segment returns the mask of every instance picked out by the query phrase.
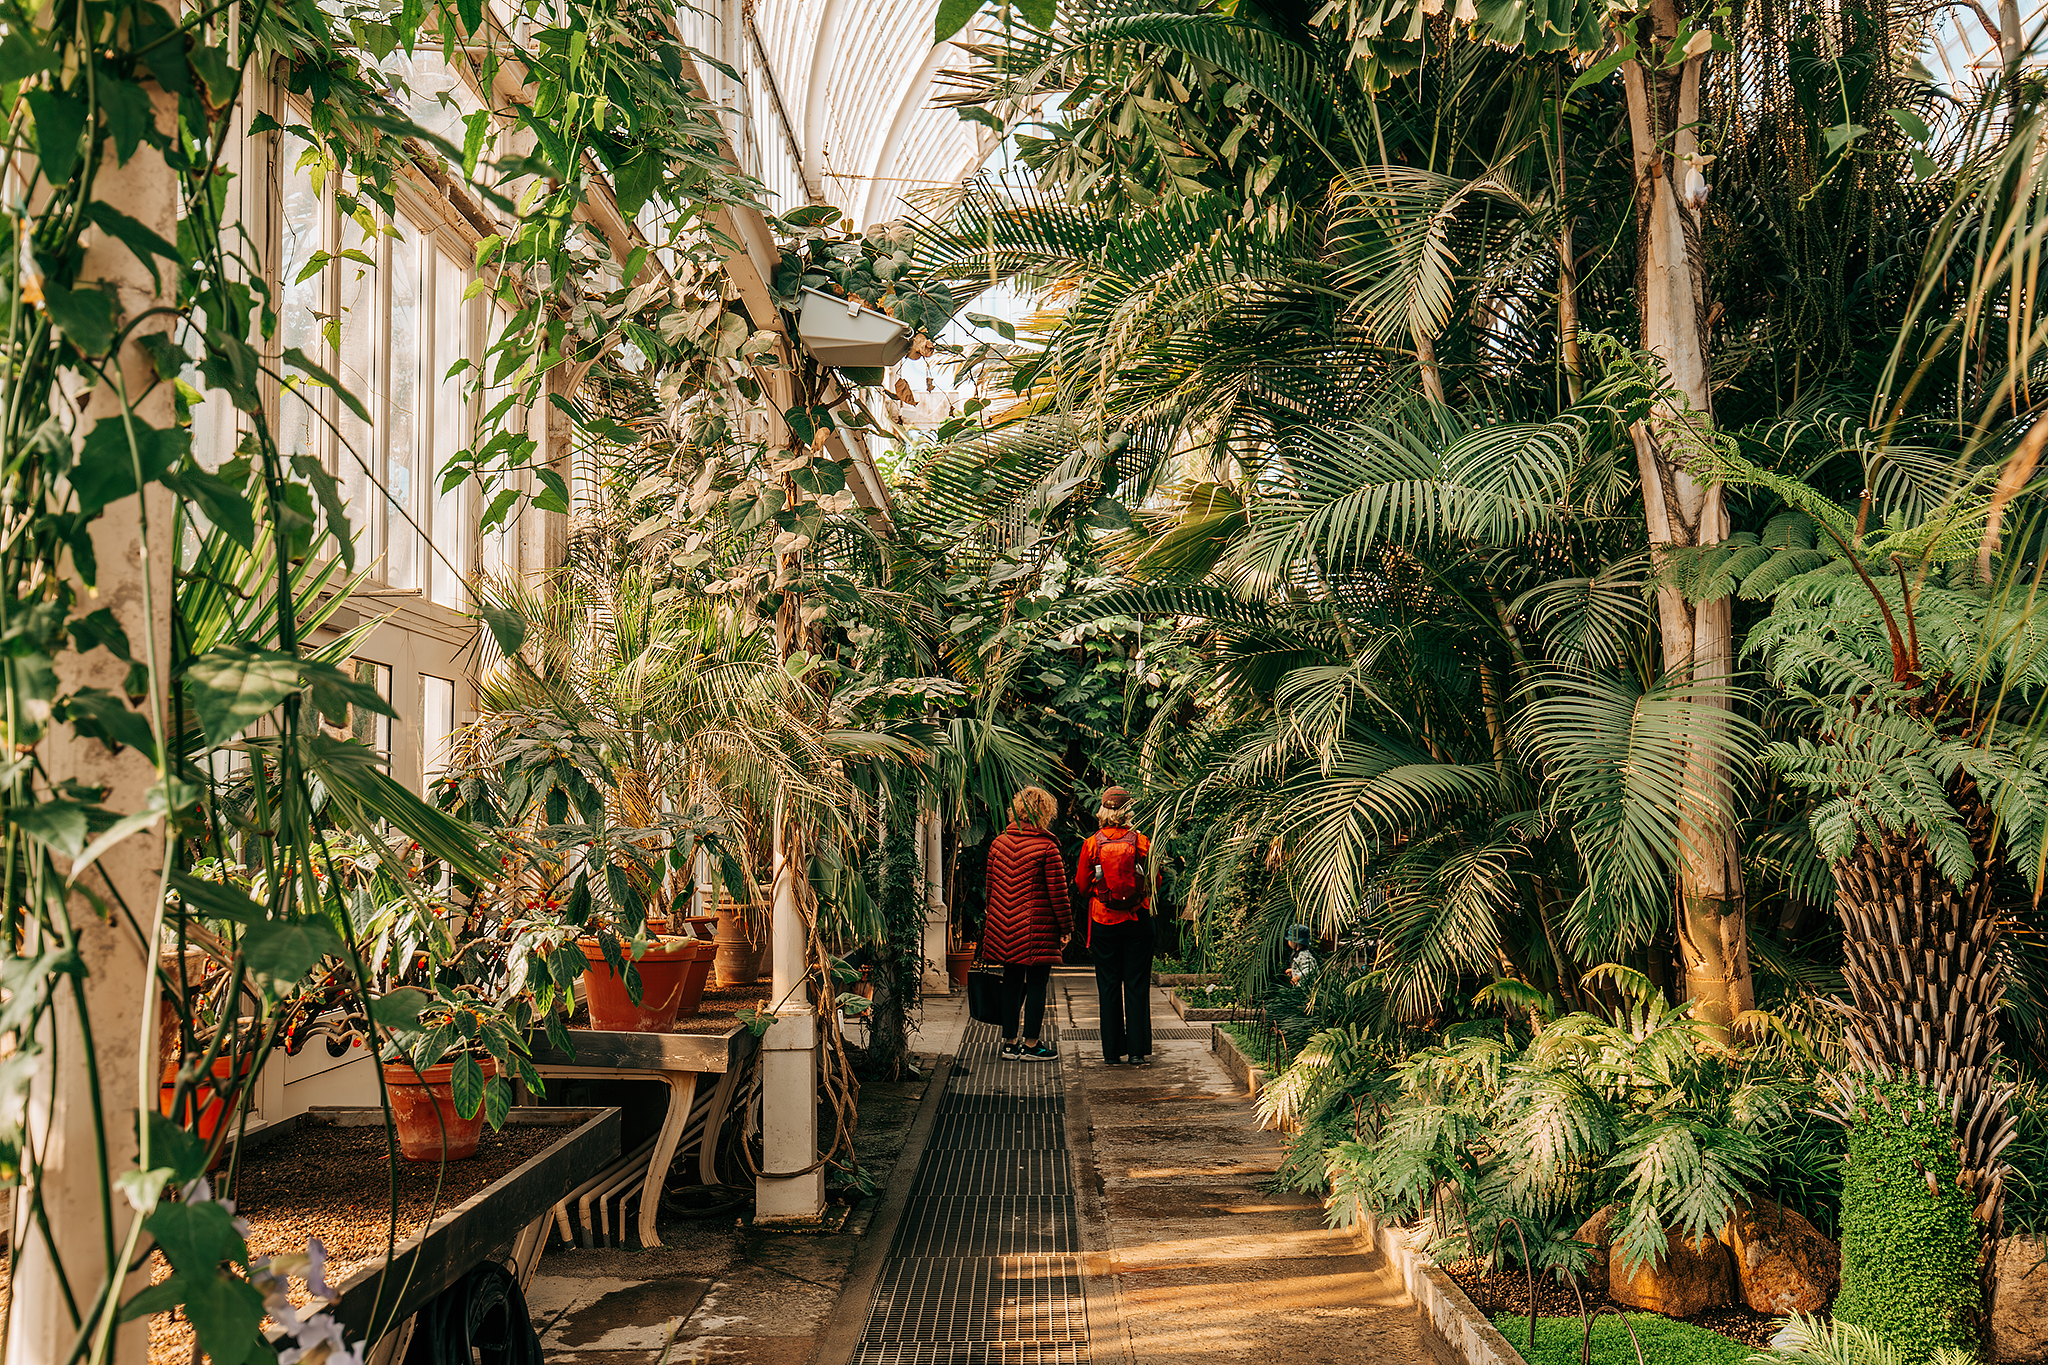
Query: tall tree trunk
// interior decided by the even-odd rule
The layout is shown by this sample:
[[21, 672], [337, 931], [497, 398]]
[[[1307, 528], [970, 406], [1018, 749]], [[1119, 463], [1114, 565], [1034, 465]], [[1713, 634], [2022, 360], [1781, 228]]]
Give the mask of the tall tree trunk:
[[[1633, 428], [1650, 542], [1657, 551], [1712, 545], [1726, 538], [1729, 528], [1721, 486], [1698, 483], [1684, 468], [1685, 445], [1712, 422], [1704, 275], [1696, 204], [1687, 201], [1686, 185], [1695, 178], [1702, 52], [1672, 67], [1661, 60], [1681, 26], [1676, 0], [1657, 0], [1638, 26], [1637, 43], [1644, 60], [1624, 64], [1634, 162], [1639, 304], [1644, 348], [1660, 359], [1679, 401], [1663, 402]], [[1679, 796], [1680, 835], [1677, 922], [1688, 995], [1705, 1024], [1724, 1031], [1754, 1000], [1747, 945], [1746, 899], [1731, 808], [1731, 776], [1711, 753], [1699, 753], [1688, 765]], [[1666, 672], [1700, 684], [1702, 699], [1711, 700], [1724, 688], [1733, 671], [1732, 618], [1727, 598], [1692, 604], [1678, 588], [1667, 586], [1657, 592], [1659, 632]]]

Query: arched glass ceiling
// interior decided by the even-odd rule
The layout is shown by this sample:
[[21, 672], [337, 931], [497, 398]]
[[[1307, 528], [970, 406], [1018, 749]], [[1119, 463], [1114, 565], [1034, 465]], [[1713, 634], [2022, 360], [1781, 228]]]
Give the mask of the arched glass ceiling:
[[733, 132], [741, 159], [766, 185], [772, 210], [781, 212], [819, 201], [841, 207], [861, 228], [902, 216], [905, 194], [952, 185], [975, 173], [996, 142], [993, 132], [931, 105], [935, 74], [965, 57], [950, 44], [935, 48], [930, 40], [938, 0], [712, 0], [678, 14], [686, 38], [742, 75], [742, 86], [707, 70], [714, 97], [743, 111]]

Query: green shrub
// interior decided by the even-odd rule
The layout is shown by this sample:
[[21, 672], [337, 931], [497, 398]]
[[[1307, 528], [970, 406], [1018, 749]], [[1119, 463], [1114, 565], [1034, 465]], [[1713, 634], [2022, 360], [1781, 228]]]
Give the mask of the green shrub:
[[[1627, 1327], [1617, 1314], [1605, 1313], [1593, 1320], [1592, 1365], [1637, 1365], [1638, 1357], [1627, 1328], [1632, 1325], [1641, 1346], [1643, 1365], [1744, 1365], [1752, 1348], [1705, 1328], [1650, 1313], [1629, 1314]], [[1528, 1348], [1528, 1318], [1505, 1312], [1492, 1317], [1495, 1325], [1531, 1365], [1580, 1365], [1584, 1326], [1581, 1317], [1537, 1317], [1535, 1350]]]
[[1909, 1365], [1926, 1361], [1938, 1348], [1976, 1349], [1982, 1306], [1977, 1263], [1983, 1232], [1971, 1215], [1977, 1198], [1959, 1186], [1959, 1143], [1947, 1106], [1932, 1091], [1913, 1082], [1898, 1081], [1864, 1087], [1848, 1127], [1841, 1220], [1842, 1286], [1833, 1314], [1838, 1321], [1864, 1326], [1888, 1341]]

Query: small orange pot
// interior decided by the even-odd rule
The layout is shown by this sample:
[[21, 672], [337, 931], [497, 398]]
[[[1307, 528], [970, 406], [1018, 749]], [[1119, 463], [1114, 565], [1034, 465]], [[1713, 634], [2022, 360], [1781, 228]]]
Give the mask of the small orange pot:
[[[211, 1142], [224, 1118], [230, 1113], [231, 1100], [239, 1097], [223, 1098], [214, 1088], [209, 1087], [202, 1092], [195, 1091], [196, 1113], [191, 1130], [201, 1141]], [[226, 1081], [233, 1075], [247, 1076], [253, 1062], [251, 1055], [243, 1054], [238, 1070], [230, 1057], [218, 1057], [212, 1065], [212, 1074], [216, 1081]], [[174, 1080], [160, 1085], [160, 1112], [167, 1117], [173, 1116], [176, 1088]], [[217, 1167], [225, 1157], [227, 1149], [225, 1144], [208, 1168]], [[165, 1075], [175, 1077], [175, 1068], [167, 1067]], [[188, 1105], [185, 1112], [190, 1113], [193, 1107]]]
[[[382, 1063], [383, 1075], [396, 1124], [399, 1149], [405, 1159], [417, 1162], [440, 1162], [444, 1159], [451, 1161], [472, 1157], [478, 1150], [484, 1118], [484, 1106], [480, 1103], [474, 1116], [465, 1120], [458, 1115], [452, 1092], [452, 1061], [416, 1070], [408, 1061]], [[486, 1082], [497, 1074], [496, 1060], [486, 1056], [477, 1059]]]
[[634, 964], [641, 979], [642, 997], [637, 1005], [631, 1001], [623, 979], [612, 971], [596, 938], [579, 939], [578, 944], [590, 966], [583, 975], [592, 1029], [603, 1031], [632, 1032], [668, 1032], [679, 1018], [696, 1014], [717, 948], [714, 942], [690, 938], [664, 937], [650, 943], [644, 955]]

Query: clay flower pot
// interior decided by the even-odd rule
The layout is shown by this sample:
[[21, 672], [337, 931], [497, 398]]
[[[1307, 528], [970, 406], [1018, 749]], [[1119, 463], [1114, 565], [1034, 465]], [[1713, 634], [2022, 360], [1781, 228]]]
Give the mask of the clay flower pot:
[[963, 988], [967, 985], [975, 950], [971, 948], [950, 950], [946, 953], [948, 974], [955, 985]]
[[589, 966], [583, 977], [593, 1030], [629, 1032], [664, 1032], [670, 1030], [678, 1018], [696, 1014], [716, 950], [716, 943], [692, 938], [665, 937], [651, 942], [643, 956], [635, 963], [642, 986], [642, 998], [636, 1006], [630, 999], [623, 979], [611, 970], [595, 937], [577, 940]]
[[754, 982], [760, 976], [761, 948], [768, 942], [765, 927], [757, 933], [750, 921], [751, 908], [730, 902], [720, 903], [717, 911], [715, 977], [717, 986], [722, 989]]
[[[166, 1065], [160, 1089], [160, 1113], [183, 1120], [188, 1114], [193, 1116], [191, 1131], [202, 1141], [210, 1142], [218, 1130], [220, 1123], [230, 1112], [230, 1101], [223, 1098], [213, 1086], [196, 1087], [188, 1104], [177, 1115], [173, 1114], [175, 1090], [176, 1064]], [[238, 1072], [233, 1059], [223, 1056], [213, 1061], [212, 1074], [216, 1082], [224, 1082]], [[253, 1063], [253, 1057], [245, 1052], [239, 1060], [239, 1075], [246, 1077]], [[209, 1169], [217, 1167], [226, 1156], [229, 1144], [224, 1144], [209, 1165]]]
[[[408, 1060], [381, 1064], [396, 1124], [399, 1149], [405, 1159], [417, 1162], [439, 1162], [445, 1159], [451, 1161], [469, 1158], [477, 1152], [484, 1120], [484, 1106], [480, 1103], [475, 1114], [467, 1119], [459, 1117], [452, 1092], [452, 1061], [416, 1070]], [[495, 1060], [487, 1056], [476, 1058], [487, 1083], [497, 1072]]]

